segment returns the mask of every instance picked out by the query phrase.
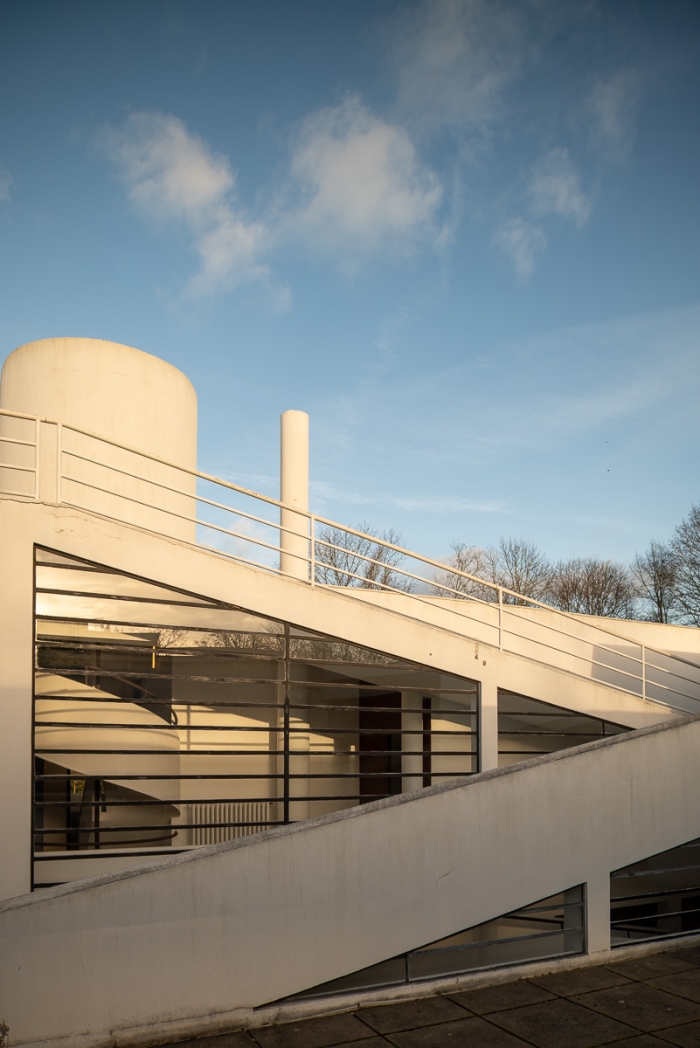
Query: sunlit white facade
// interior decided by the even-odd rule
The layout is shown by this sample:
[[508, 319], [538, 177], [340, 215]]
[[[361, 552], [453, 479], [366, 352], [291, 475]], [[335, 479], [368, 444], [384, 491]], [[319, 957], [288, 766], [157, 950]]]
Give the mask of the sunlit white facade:
[[[135, 349], [96, 340], [57, 339], [24, 345], [7, 359], [0, 384], [0, 503], [3, 598], [0, 606], [2, 831], [0, 1012], [14, 1045], [132, 1043], [269, 1021], [271, 1016], [350, 1006], [350, 997], [412, 994], [516, 964], [572, 966], [700, 927], [699, 796], [695, 757], [700, 729], [700, 646], [694, 629], [571, 617], [476, 580], [460, 579], [429, 560], [308, 513], [307, 418], [299, 411], [283, 415], [281, 500], [275, 501], [196, 471], [196, 396], [186, 377], [166, 363]], [[80, 957], [81, 993], [76, 995], [68, 957]]]

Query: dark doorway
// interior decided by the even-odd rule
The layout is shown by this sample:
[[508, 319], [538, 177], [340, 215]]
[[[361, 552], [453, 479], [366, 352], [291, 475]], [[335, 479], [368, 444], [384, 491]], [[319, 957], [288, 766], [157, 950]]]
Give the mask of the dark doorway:
[[359, 743], [360, 797], [363, 802], [401, 793], [401, 692], [380, 692], [372, 690], [360, 692], [359, 733]]

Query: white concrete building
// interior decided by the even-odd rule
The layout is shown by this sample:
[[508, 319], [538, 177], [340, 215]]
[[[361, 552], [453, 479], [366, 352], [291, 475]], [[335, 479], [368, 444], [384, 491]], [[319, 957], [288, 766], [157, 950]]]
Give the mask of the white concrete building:
[[22, 346], [7, 358], [0, 383], [1, 716], [0, 1020], [12, 1045], [94, 1046], [132, 1044], [271, 1021], [271, 1016], [349, 1007], [362, 995], [379, 999], [497, 976], [514, 965], [575, 966], [700, 930], [700, 793], [696, 758], [700, 732], [700, 643], [697, 629], [570, 616], [308, 513], [308, 418], [296, 410], [282, 417], [281, 498], [274, 500], [196, 471], [196, 397], [189, 380], [167, 363], [129, 347], [89, 339], [51, 339]]

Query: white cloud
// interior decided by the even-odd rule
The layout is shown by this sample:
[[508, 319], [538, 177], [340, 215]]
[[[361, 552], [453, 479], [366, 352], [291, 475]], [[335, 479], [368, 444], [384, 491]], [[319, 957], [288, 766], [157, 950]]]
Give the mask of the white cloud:
[[526, 52], [526, 37], [524, 21], [532, 5], [524, 0], [515, 5], [493, 0], [429, 0], [401, 13], [395, 27], [394, 55], [398, 80], [398, 101], [401, 108], [428, 129], [444, 126], [457, 127], [466, 124], [479, 124], [490, 119], [499, 111], [501, 94], [505, 86], [519, 74]]
[[551, 214], [570, 219], [579, 227], [583, 226], [589, 219], [592, 207], [592, 198], [582, 189], [580, 176], [566, 149], [557, 148], [550, 151], [536, 166], [529, 185], [529, 193], [534, 214], [540, 217]]
[[527, 221], [521, 217], [516, 217], [505, 222], [496, 231], [491, 242], [506, 252], [511, 259], [519, 276], [524, 279], [531, 275], [534, 269], [536, 252], [543, 249], [546, 245], [546, 238], [541, 228]]
[[311, 486], [312, 494], [317, 504], [323, 504], [328, 501], [360, 506], [387, 506], [412, 511], [425, 511], [435, 513], [456, 512], [503, 513], [507, 511], [503, 501], [483, 500], [468, 500], [451, 497], [436, 497], [415, 498], [395, 496], [390, 494], [366, 495], [350, 490], [343, 489], [324, 482], [314, 482]]
[[235, 176], [226, 158], [215, 154], [199, 137], [191, 133], [177, 117], [157, 112], [139, 112], [131, 115], [121, 129], [108, 129], [100, 138], [100, 147], [117, 167], [128, 190], [129, 200], [143, 219], [163, 223], [180, 223], [190, 232], [201, 266], [189, 284], [188, 291], [195, 297], [245, 282], [268, 281], [270, 270], [260, 259], [268, 241], [268, 230], [263, 223], [250, 220], [242, 209], [235, 205]]
[[640, 89], [639, 77], [635, 69], [629, 68], [621, 71], [611, 79], [597, 81], [590, 95], [587, 107], [591, 120], [591, 142], [608, 160], [618, 161], [624, 158], [631, 147], [635, 131], [635, 111]]
[[0, 169], [0, 202], [7, 202], [10, 198], [10, 192], [13, 181], [12, 177], [7, 169]]
[[236, 200], [236, 177], [227, 158], [216, 153], [176, 117], [156, 112], [133, 113], [121, 128], [110, 128], [99, 137], [100, 150], [114, 163], [127, 189], [129, 201], [143, 220], [158, 224], [178, 224], [188, 232], [200, 266], [186, 288], [194, 298], [252, 281], [262, 283], [277, 309], [289, 308], [290, 290], [275, 283], [265, 258], [286, 239], [309, 248], [330, 250], [346, 265], [373, 251], [405, 253], [421, 241], [439, 242], [444, 235], [434, 223], [443, 192], [436, 175], [421, 164], [407, 131], [376, 116], [354, 97], [318, 112], [305, 119], [290, 163], [296, 201], [269, 211], [264, 218], [251, 217]]
[[305, 200], [291, 221], [296, 234], [311, 244], [346, 254], [388, 249], [404, 251], [421, 238], [438, 238], [434, 217], [442, 197], [442, 188], [435, 174], [420, 163], [409, 135], [402, 127], [390, 124], [375, 115], [353, 97], [336, 106], [322, 110], [306, 119], [292, 162], [292, 173], [301, 185]]

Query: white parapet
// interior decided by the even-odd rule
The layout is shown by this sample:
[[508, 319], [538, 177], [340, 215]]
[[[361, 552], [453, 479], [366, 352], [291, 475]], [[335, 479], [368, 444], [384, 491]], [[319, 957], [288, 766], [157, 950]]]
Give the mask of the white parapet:
[[281, 557], [280, 564], [282, 572], [306, 582], [309, 578], [309, 523], [306, 514], [308, 509], [309, 466], [308, 461], [309, 450], [308, 435], [309, 419], [305, 412], [297, 410], [288, 410], [281, 415], [281, 436], [280, 501], [303, 512], [297, 513], [284, 508], [280, 512], [281, 531], [280, 536]]

